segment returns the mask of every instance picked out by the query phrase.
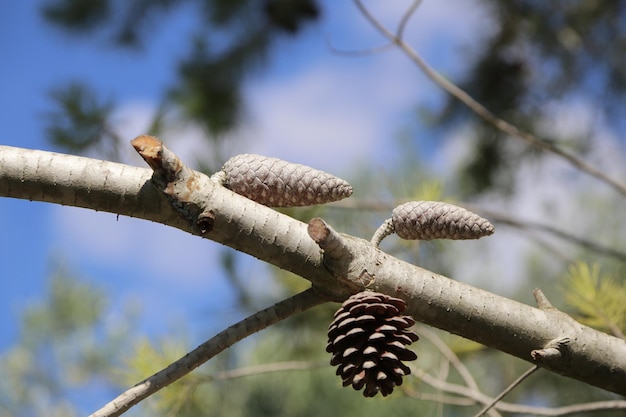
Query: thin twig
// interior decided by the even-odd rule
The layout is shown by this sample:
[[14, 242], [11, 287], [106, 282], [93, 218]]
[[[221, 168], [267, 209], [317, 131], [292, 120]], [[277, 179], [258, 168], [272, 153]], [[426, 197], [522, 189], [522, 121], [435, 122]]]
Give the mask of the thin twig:
[[419, 326], [417, 330], [418, 334], [428, 339], [430, 343], [434, 345], [441, 354], [453, 365], [468, 387], [474, 390], [479, 391], [476, 381], [469, 370], [465, 366], [459, 358], [439, 336], [433, 331], [424, 326]]
[[463, 90], [446, 79], [426, 63], [416, 51], [399, 37], [393, 34], [370, 13], [360, 0], [354, 0], [355, 4], [367, 20], [386, 38], [396, 45], [421, 69], [424, 74], [443, 89], [460, 101], [481, 118], [505, 134], [518, 138], [540, 149], [547, 151], [563, 158], [576, 168], [606, 183], [621, 194], [626, 196], [626, 185], [609, 177], [601, 170], [589, 164], [577, 156], [541, 139], [530, 133], [526, 132], [498, 117]]
[[411, 17], [421, 4], [421, 0], [415, 0], [411, 5], [406, 11], [402, 17], [398, 26], [395, 37], [399, 39], [403, 39], [404, 31]]
[[557, 228], [551, 225], [530, 221], [522, 221], [511, 217], [504, 214], [486, 210], [479, 210], [481, 213], [488, 217], [496, 223], [505, 224], [509, 226], [524, 229], [529, 229], [536, 230], [547, 233], [577, 245], [588, 250], [607, 256], [611, 257], [626, 263], [626, 253], [602, 245], [584, 238], [576, 236], [569, 232]]
[[[476, 392], [481, 392], [474, 377], [460, 359], [436, 333], [425, 326], [418, 326], [417, 333], [428, 340], [442, 355], [450, 364], [452, 364], [464, 381], [468, 388]], [[495, 417], [500, 415], [497, 411], [489, 410], [489, 414]]]
[[[413, 374], [423, 382], [438, 390], [449, 393], [459, 395], [459, 397], [442, 396], [413, 391], [407, 386], [403, 386], [403, 391], [412, 397], [422, 399], [435, 401], [438, 400], [444, 401], [448, 404], [463, 406], [471, 406], [477, 403], [487, 404], [493, 401], [490, 397], [482, 393], [461, 385], [451, 383], [434, 378], [423, 370], [412, 367]], [[620, 400], [602, 401], [569, 405], [558, 407], [541, 407], [524, 405], [505, 402], [499, 402], [493, 407], [498, 410], [509, 413], [534, 415], [538, 416], [555, 417], [565, 416], [574, 414], [612, 410], [626, 410], [626, 401]]]
[[245, 377], [255, 375], [277, 372], [308, 370], [325, 366], [328, 366], [329, 362], [327, 359], [323, 361], [291, 361], [270, 363], [238, 368], [220, 372], [210, 377], [211, 380], [222, 380]]
[[505, 389], [480, 411], [474, 417], [481, 417], [486, 413], [506, 395], [519, 385], [527, 378], [539, 369], [539, 365], [534, 365], [525, 372], [517, 379], [510, 385]]
[[189, 353], [155, 374], [132, 387], [91, 415], [91, 417], [108, 417], [119, 416], [144, 399], [184, 376], [216, 355], [237, 342], [250, 335], [295, 314], [316, 306], [326, 301], [311, 288], [258, 312], [231, 326], [205, 342]]
[[327, 37], [326, 42], [327, 46], [331, 52], [341, 55], [353, 57], [366, 56], [373, 55], [385, 52], [390, 49], [395, 47], [395, 44], [390, 42], [382, 45], [365, 49], [351, 50], [341, 49], [333, 45], [332, 41]]
[[[433, 377], [426, 373], [420, 371], [419, 376], [426, 383], [441, 391], [454, 393], [461, 396], [448, 396], [417, 391], [407, 386], [403, 387], [403, 391], [412, 397], [430, 401], [442, 402], [446, 404], [461, 406], [474, 406], [477, 402], [486, 404], [493, 403], [493, 399], [481, 393], [477, 389], [463, 387], [459, 385], [448, 383]], [[613, 401], [602, 401], [569, 405], [558, 407], [543, 407], [529, 406], [505, 402], [499, 402], [493, 407], [499, 411], [510, 413], [554, 417], [593, 412], [599, 412], [609, 410], [626, 410], [626, 401], [615, 400]], [[217, 380], [236, 378], [273, 372], [279, 372], [305, 370], [322, 366], [327, 362], [311, 361], [287, 361], [247, 367], [221, 372], [208, 379]], [[429, 333], [427, 337], [424, 328], [420, 327], [419, 332], [432, 342], [439, 339], [437, 335], [433, 333], [435, 337], [431, 339]], [[473, 380], [471, 374], [469, 379]]]

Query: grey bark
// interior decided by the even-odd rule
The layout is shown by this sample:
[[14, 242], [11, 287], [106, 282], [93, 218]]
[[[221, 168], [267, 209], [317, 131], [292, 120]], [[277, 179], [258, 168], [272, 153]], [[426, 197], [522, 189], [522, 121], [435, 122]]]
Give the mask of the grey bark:
[[196, 217], [210, 211], [215, 221], [203, 236], [292, 272], [310, 281], [317, 292], [330, 300], [341, 301], [351, 294], [367, 288], [404, 299], [408, 306], [406, 312], [419, 321], [475, 341], [534, 363], [545, 349], [557, 347], [559, 354], [555, 359], [547, 355], [540, 365], [552, 371], [626, 396], [626, 341], [589, 328], [550, 306], [535, 308], [456, 281], [402, 261], [378, 249], [368, 241], [356, 237], [340, 234], [340, 250], [327, 257], [309, 234], [307, 225], [234, 193], [202, 174], [195, 173], [195, 188], [184, 197], [199, 208], [186, 217], [180, 214], [154, 185], [151, 170], [80, 157], [0, 146], [0, 196], [27, 199], [95, 209], [154, 221], [201, 236]]

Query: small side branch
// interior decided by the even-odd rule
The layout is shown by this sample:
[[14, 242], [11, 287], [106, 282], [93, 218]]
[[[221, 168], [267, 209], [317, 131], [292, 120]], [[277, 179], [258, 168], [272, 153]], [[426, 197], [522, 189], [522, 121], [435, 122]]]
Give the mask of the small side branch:
[[195, 224], [194, 230], [201, 235], [205, 235], [212, 229], [215, 218], [214, 214], [199, 205], [197, 196], [203, 191], [207, 192], [209, 183], [213, 184], [214, 182], [189, 168], [157, 138], [149, 135], [141, 135], [130, 141], [133, 147], [154, 171], [151, 182], [167, 199], [171, 206], [191, 225]]
[[571, 343], [571, 339], [567, 337], [562, 337], [551, 341], [545, 345], [542, 349], [538, 349], [531, 351], [531, 356], [534, 361], [541, 364], [556, 363], [563, 360], [567, 353], [567, 346]]
[[154, 393], [181, 378], [216, 355], [239, 341], [252, 334], [276, 323], [288, 317], [316, 306], [325, 302], [313, 289], [309, 289], [254, 314], [224, 330], [169, 366], [137, 384], [123, 393], [89, 417], [109, 417], [120, 416], [129, 409]]
[[542, 310], [545, 310], [554, 309], [553, 305], [551, 303], [541, 289], [537, 288], [533, 290], [533, 295], [535, 299], [538, 308]]
[[308, 231], [309, 235], [318, 245], [324, 251], [326, 259], [339, 260], [344, 257], [347, 252], [348, 254], [347, 244], [344, 238], [327, 224], [322, 218], [313, 218], [308, 225]]
[[181, 172], [185, 167], [181, 160], [162, 143], [158, 138], [147, 135], [141, 135], [130, 141], [133, 147], [153, 170], [156, 176], [161, 178], [165, 184], [171, 182], [181, 179]]

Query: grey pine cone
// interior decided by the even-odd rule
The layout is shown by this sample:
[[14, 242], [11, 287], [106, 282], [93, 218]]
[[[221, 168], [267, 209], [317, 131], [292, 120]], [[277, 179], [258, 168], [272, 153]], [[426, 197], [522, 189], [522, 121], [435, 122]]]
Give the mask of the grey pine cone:
[[495, 228], [489, 221], [463, 208], [448, 203], [433, 201], [416, 201], [403, 204], [394, 209], [392, 215], [392, 222], [396, 234], [403, 239], [417, 239], [421, 240], [442, 239], [475, 239], [493, 234]]
[[402, 377], [411, 373], [411, 369], [402, 362], [415, 360], [418, 356], [406, 346], [419, 339], [416, 333], [407, 329], [416, 323], [412, 317], [399, 315], [407, 307], [403, 300], [378, 293], [366, 291], [354, 295], [347, 299], [336, 313], [328, 331], [327, 352], [332, 353], [331, 365], [338, 366], [336, 373], [342, 378], [344, 387], [350, 385], [357, 390], [365, 388], [362, 394], [366, 397], [373, 397], [379, 392], [384, 396], [390, 395], [395, 386], [402, 385]]
[[242, 154], [233, 157], [224, 164], [222, 171], [225, 175], [224, 185], [236, 193], [264, 205], [272, 207], [286, 207], [305, 206], [333, 202], [348, 197], [352, 194], [352, 188], [350, 184], [343, 180], [325, 172], [306, 166], [285, 161], [275, 158], [253, 154]]

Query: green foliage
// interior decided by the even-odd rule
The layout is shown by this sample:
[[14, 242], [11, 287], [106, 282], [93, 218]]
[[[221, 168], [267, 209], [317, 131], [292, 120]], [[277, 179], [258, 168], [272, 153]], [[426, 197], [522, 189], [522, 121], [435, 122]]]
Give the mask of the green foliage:
[[[170, 98], [179, 105], [186, 117], [206, 127], [209, 133], [215, 135], [232, 129], [240, 119], [242, 105], [241, 100], [240, 84], [242, 79], [252, 68], [261, 64], [269, 46], [270, 39], [268, 32], [259, 28], [256, 34], [239, 40], [226, 51], [219, 54], [211, 53], [204, 38], [200, 37], [196, 38], [190, 56], [182, 61], [179, 66], [181, 83], [170, 91]], [[249, 30], [256, 30], [253, 26]]]
[[[162, 108], [173, 108], [171, 114], [185, 121], [191, 121], [204, 128], [208, 134], [219, 140], [219, 135], [234, 128], [242, 119], [245, 107], [241, 97], [241, 88], [246, 79], [267, 64], [265, 59], [273, 45], [285, 35], [295, 35], [309, 22], [317, 20], [320, 14], [318, 4], [312, 0], [269, 0], [265, 1], [243, 0], [232, 1], [214, 0], [196, 0], [190, 3], [199, 11], [198, 27], [191, 31], [187, 56], [183, 56], [178, 63], [178, 81], [168, 89]], [[149, 29], [159, 25], [154, 23], [157, 19], [167, 25], [168, 13], [177, 8], [187, 7], [190, 2], [179, 0], [137, 0], [132, 2], [108, 0], [50, 0], [41, 7], [42, 14], [47, 21], [59, 28], [78, 35], [92, 35], [105, 32], [117, 46], [132, 47], [141, 45]], [[107, 117], [113, 109], [111, 102], [100, 106], [94, 93], [82, 85], [73, 85], [63, 90], [56, 90], [53, 94], [56, 110], [51, 118], [48, 133], [52, 141], [75, 152], [84, 152], [91, 149], [116, 149], [107, 143], [114, 136], [107, 126]], [[117, 155], [104, 154], [112, 159]], [[168, 119], [160, 119], [161, 124]]]
[[28, 304], [22, 314], [19, 340], [0, 355], [0, 367], [3, 371], [3, 377], [0, 381], [0, 416], [71, 416], [79, 414], [76, 407], [76, 393], [88, 394], [91, 384], [109, 385], [110, 371], [120, 366], [116, 361], [128, 337], [124, 323], [132, 321], [130, 316], [120, 317], [120, 321], [104, 321], [103, 316], [109, 304], [103, 291], [72, 275], [63, 267], [58, 267], [50, 278], [45, 299]]
[[[122, 387], [130, 387], [149, 376], [166, 367], [173, 362], [185, 355], [189, 348], [186, 342], [169, 337], [158, 341], [150, 340], [145, 337], [139, 337], [134, 341], [132, 350], [124, 360], [124, 364], [116, 371], [116, 379]], [[142, 408], [149, 410], [149, 415], [195, 415], [188, 412], [198, 409], [203, 403], [200, 398], [195, 397], [193, 384], [188, 381], [184, 383], [176, 383], [158, 393], [146, 401]], [[193, 376], [189, 379], [193, 382]]]
[[68, 29], [77, 31], [84, 30], [88, 30], [101, 23], [107, 18], [110, 12], [110, 5], [108, 0], [94, 0], [90, 1], [80, 0], [64, 0], [52, 3], [44, 4], [41, 8], [42, 13], [46, 19], [57, 24], [62, 25]]
[[565, 299], [575, 309], [578, 320], [592, 327], [611, 332], [615, 335], [623, 337], [626, 332], [626, 285], [607, 273], [602, 273], [599, 264], [590, 265], [581, 261], [571, 266], [564, 284]]
[[106, 306], [106, 300], [101, 290], [96, 289], [68, 275], [68, 271], [63, 268], [55, 273], [50, 279], [48, 293], [48, 300], [42, 303], [31, 306], [24, 311], [23, 316], [24, 326], [28, 328], [30, 333], [38, 338], [32, 342], [37, 343], [42, 339], [62, 339], [73, 333], [95, 325]]
[[127, 47], [140, 45], [147, 25], [155, 16], [166, 18], [166, 12], [173, 6], [182, 2], [174, 0], [138, 0], [131, 2], [121, 2], [113, 0], [51, 0], [41, 5], [41, 12], [45, 19], [54, 25], [77, 36], [81, 36], [85, 34], [93, 34], [99, 31], [109, 32], [108, 36], [118, 45]]
[[46, 132], [52, 142], [61, 147], [77, 152], [85, 152], [91, 148], [112, 159], [116, 159], [117, 153], [116, 147], [120, 139], [113, 130], [110, 118], [115, 106], [112, 101], [100, 102], [95, 91], [90, 87], [82, 83], [74, 82], [62, 88], [56, 88], [49, 94], [58, 109], [47, 114], [47, 125]]

